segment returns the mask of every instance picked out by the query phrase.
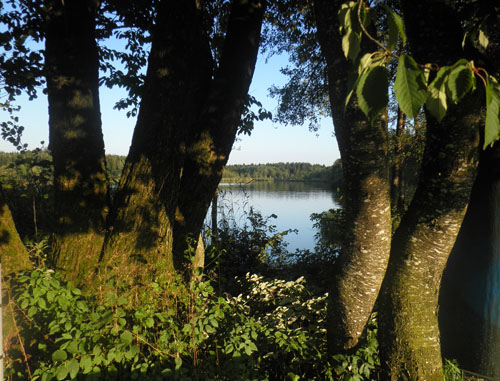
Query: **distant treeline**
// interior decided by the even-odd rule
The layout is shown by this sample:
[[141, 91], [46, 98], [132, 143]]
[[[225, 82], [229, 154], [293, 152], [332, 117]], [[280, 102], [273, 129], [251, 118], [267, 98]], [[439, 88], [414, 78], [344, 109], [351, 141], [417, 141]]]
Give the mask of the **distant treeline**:
[[328, 166], [316, 164], [304, 163], [279, 163], [257, 164], [228, 165], [224, 170], [223, 177], [223, 181], [229, 182], [234, 181], [254, 180], [255, 181], [307, 181], [326, 182], [336, 184], [340, 183], [342, 176], [340, 160], [337, 160], [332, 166]]
[[[319, 182], [325, 182], [340, 186], [342, 177], [342, 173], [340, 160], [336, 160], [332, 166], [306, 163], [279, 163], [230, 165], [226, 166], [223, 175], [223, 181], [227, 182], [254, 181], [296, 181]], [[118, 155], [106, 155], [107, 168], [109, 178], [112, 183], [118, 183], [119, 181], [126, 157]], [[0, 167], [7, 165], [8, 163], [17, 162], [25, 155], [29, 155], [29, 153], [24, 154], [0, 152]], [[49, 156], [48, 151], [43, 151], [44, 156]]]

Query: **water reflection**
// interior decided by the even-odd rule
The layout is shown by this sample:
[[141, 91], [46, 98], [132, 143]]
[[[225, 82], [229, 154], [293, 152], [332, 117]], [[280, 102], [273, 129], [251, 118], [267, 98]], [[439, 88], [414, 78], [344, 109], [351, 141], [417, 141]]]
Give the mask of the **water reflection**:
[[313, 249], [315, 243], [314, 236], [317, 232], [310, 218], [311, 213], [318, 213], [338, 206], [334, 196], [335, 192], [326, 184], [320, 183], [290, 182], [254, 182], [246, 184], [221, 184], [219, 188], [219, 218], [231, 216], [239, 224], [243, 227], [245, 215], [252, 208], [259, 211], [264, 217], [274, 214], [278, 217], [273, 221], [279, 231], [284, 231], [290, 229], [298, 229], [298, 234], [289, 234], [286, 238], [290, 252], [296, 249]]

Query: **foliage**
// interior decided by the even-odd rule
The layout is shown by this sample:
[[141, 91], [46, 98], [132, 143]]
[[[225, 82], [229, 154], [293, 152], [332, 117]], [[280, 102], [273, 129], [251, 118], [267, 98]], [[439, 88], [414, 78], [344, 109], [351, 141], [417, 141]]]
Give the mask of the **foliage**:
[[[449, 103], [457, 104], [468, 94], [476, 90], [476, 77], [482, 81], [486, 96], [486, 115], [484, 149], [493, 144], [500, 136], [500, 86], [495, 78], [483, 68], [477, 68], [472, 60], [460, 59], [452, 65], [439, 67], [433, 64], [418, 64], [410, 55], [402, 54], [397, 57], [392, 52], [399, 37], [403, 45], [407, 42], [402, 19], [385, 4], [379, 5], [385, 10], [389, 26], [388, 40], [385, 45], [374, 39], [366, 30], [371, 20], [370, 13], [363, 0], [344, 3], [339, 12], [339, 18], [343, 40], [342, 47], [346, 58], [350, 59], [358, 69], [358, 76], [346, 101], [346, 105], [352, 93], [356, 92], [361, 109], [371, 122], [385, 109], [387, 104], [388, 74], [386, 67], [393, 59], [398, 58], [397, 72], [393, 87], [396, 99], [402, 111], [411, 118], [415, 118], [424, 104], [428, 112], [439, 121], [444, 119]], [[381, 47], [378, 51], [367, 53], [358, 60], [359, 48], [363, 34]], [[480, 45], [485, 46], [488, 40], [483, 29], [478, 29], [477, 36]]]
[[[260, 276], [248, 274], [239, 280], [247, 291], [237, 296], [217, 297], [208, 281], [193, 280], [187, 284], [180, 276], [167, 279], [162, 277], [138, 290], [125, 289], [111, 279], [102, 279], [97, 294], [86, 295], [70, 284], [63, 284], [52, 270], [39, 268], [29, 273], [22, 273], [10, 281], [11, 307], [17, 311], [19, 332], [24, 339], [23, 346], [13, 345], [7, 350], [10, 359], [6, 374], [14, 380], [50, 380], [79, 379], [86, 380], [144, 378], [149, 380], [162, 379], [239, 379], [243, 380], [290, 379], [372, 379], [373, 364], [377, 364], [376, 344], [370, 339], [360, 352], [351, 356], [337, 356], [330, 365], [324, 356], [326, 341], [325, 317], [327, 294], [314, 296], [310, 293], [303, 278], [288, 282], [276, 279], [266, 280]], [[361, 378], [347, 378], [357, 374]], [[347, 369], [341, 368], [347, 360]]]
[[7, 202], [16, 222], [17, 228], [20, 232], [21, 236], [37, 234], [40, 227], [47, 229], [50, 225], [52, 172], [53, 174], [52, 160], [48, 151], [44, 149], [36, 149], [31, 151], [26, 151], [19, 153], [0, 153], [0, 181], [3, 191], [6, 196]]
[[229, 165], [224, 168], [223, 180], [235, 180], [242, 179], [263, 180], [292, 181], [317, 181], [328, 182], [336, 186], [340, 186], [342, 174], [340, 160], [338, 160], [331, 166], [326, 166], [317, 164], [303, 163], [279, 163]]
[[218, 282], [223, 291], [234, 291], [235, 287], [239, 290], [238, 283], [234, 281], [234, 276], [242, 276], [247, 273], [249, 269], [261, 273], [268, 273], [281, 266], [289, 258], [284, 237], [293, 230], [278, 232], [272, 220], [278, 216], [274, 215], [266, 217], [251, 207], [245, 216], [245, 220], [242, 225], [230, 218], [225, 218], [220, 221], [217, 232], [217, 236], [213, 243], [217, 250], [214, 252], [218, 255], [207, 258], [207, 270], [215, 269]]

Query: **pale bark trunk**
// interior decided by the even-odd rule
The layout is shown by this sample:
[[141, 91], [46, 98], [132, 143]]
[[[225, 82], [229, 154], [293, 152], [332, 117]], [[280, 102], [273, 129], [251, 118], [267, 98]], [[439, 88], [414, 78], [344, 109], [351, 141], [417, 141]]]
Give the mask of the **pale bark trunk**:
[[344, 57], [341, 47], [341, 37], [338, 31], [337, 13], [342, 1], [315, 1], [315, 9], [320, 45], [328, 67], [328, 79], [333, 121], [341, 155], [344, 180], [345, 236], [340, 257], [335, 266], [329, 297], [328, 312], [328, 350], [333, 354], [355, 347], [362, 333], [374, 306], [386, 269], [389, 257], [391, 232], [390, 184], [389, 179], [387, 123], [386, 116], [382, 116], [371, 126], [353, 98], [344, 113], [344, 105], [347, 93], [347, 80], [353, 67]]
[[[442, 274], [465, 214], [476, 173], [479, 153], [479, 131], [483, 122], [481, 93], [470, 94], [457, 105], [449, 104], [447, 115], [440, 124], [428, 114], [426, 142], [419, 182], [415, 195], [392, 240], [391, 257], [380, 300], [380, 315], [379, 333], [382, 363], [393, 380], [404, 379], [442, 380], [443, 376], [438, 319], [438, 295]], [[405, 0], [401, 2], [412, 54], [418, 62], [431, 62], [442, 66], [454, 63], [465, 54], [461, 48], [461, 29], [455, 13], [447, 1], [425, 0], [417, 2]]]
[[380, 325], [379, 332], [382, 361], [387, 366], [391, 380], [405, 379], [443, 380], [439, 330], [437, 318], [438, 306], [438, 293], [443, 270], [461, 225], [467, 206], [477, 166], [479, 137], [478, 133], [481, 123], [480, 103], [473, 96], [460, 104], [461, 111], [456, 108], [449, 110], [449, 114], [440, 125], [428, 117], [428, 136], [419, 185], [410, 206], [393, 238], [390, 261], [382, 292], [380, 306]]
[[109, 205], [103, 138], [101, 128], [99, 97], [98, 70], [99, 61], [95, 36], [95, 4], [91, 1], [47, 1], [52, 10], [47, 20], [45, 59], [49, 109], [50, 148], [52, 152], [54, 167], [55, 227], [55, 239], [53, 243], [56, 264], [66, 279], [79, 280], [93, 268], [97, 262], [104, 237], [104, 222]]

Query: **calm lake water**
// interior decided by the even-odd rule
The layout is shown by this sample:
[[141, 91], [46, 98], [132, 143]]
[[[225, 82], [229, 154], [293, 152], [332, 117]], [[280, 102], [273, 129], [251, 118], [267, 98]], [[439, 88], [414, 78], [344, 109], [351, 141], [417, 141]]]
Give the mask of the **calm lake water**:
[[284, 239], [289, 243], [288, 248], [290, 252], [296, 249], [313, 249], [315, 243], [314, 236], [318, 230], [313, 228], [313, 223], [310, 219], [311, 213], [319, 213], [339, 206], [334, 199], [334, 194], [328, 185], [315, 183], [293, 182], [254, 182], [249, 184], [220, 184], [219, 189], [218, 214], [220, 218], [224, 216], [235, 219], [240, 227], [245, 223], [245, 214], [252, 208], [265, 216], [273, 214], [277, 215], [277, 219], [272, 219], [272, 224], [276, 226], [278, 232], [290, 229], [298, 229], [298, 234], [290, 233]]

